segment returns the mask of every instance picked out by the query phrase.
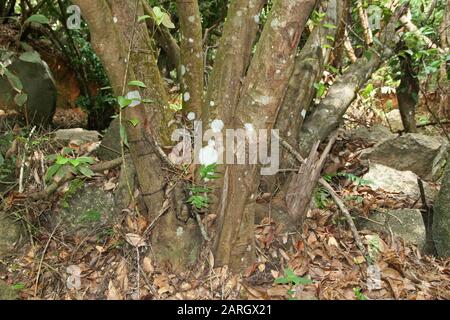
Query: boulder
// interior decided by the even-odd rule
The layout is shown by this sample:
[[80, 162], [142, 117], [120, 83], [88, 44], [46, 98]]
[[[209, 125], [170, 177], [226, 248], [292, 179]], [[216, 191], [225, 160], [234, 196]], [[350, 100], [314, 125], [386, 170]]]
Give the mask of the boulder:
[[386, 113], [386, 118], [384, 121], [385, 125], [391, 129], [393, 133], [399, 132], [404, 130], [403, 122], [402, 121], [400, 111], [398, 108]]
[[447, 164], [442, 181], [442, 186], [434, 204], [433, 225], [433, 237], [438, 255], [445, 258], [450, 256], [450, 163]]
[[[368, 172], [363, 177], [364, 180], [368, 181], [369, 185], [372, 189], [382, 189], [391, 193], [402, 193], [413, 198], [418, 198], [420, 195], [420, 191], [418, 185], [418, 176], [414, 173], [410, 171], [401, 171], [376, 163], [371, 163]], [[424, 182], [424, 188], [427, 199], [433, 200], [436, 193], [435, 191], [428, 183]]]
[[100, 134], [96, 131], [91, 131], [80, 128], [75, 128], [71, 129], [62, 129], [58, 130], [54, 133], [54, 137], [56, 141], [60, 143], [65, 145], [71, 141], [76, 141], [81, 143], [85, 143], [98, 142], [100, 139]]
[[[55, 111], [57, 98], [57, 90], [51, 73], [46, 63], [40, 59], [34, 62], [28, 62], [17, 59], [13, 59], [15, 60], [7, 67], [9, 71], [19, 78], [23, 86], [23, 92], [28, 95], [28, 99], [26, 103], [26, 115], [31, 124], [44, 125], [51, 122]], [[0, 76], [0, 109], [4, 110], [8, 112], [15, 111], [23, 114], [23, 108], [21, 108], [15, 103], [14, 99], [17, 93], [12, 87], [6, 76]]]
[[0, 214], [0, 257], [11, 252], [20, 240], [21, 238], [21, 232], [20, 225], [8, 217], [4, 216], [4, 214]]
[[62, 228], [67, 234], [87, 236], [94, 230], [100, 228], [104, 228], [112, 223], [116, 211], [113, 193], [108, 191], [105, 191], [99, 186], [93, 184], [91, 185], [85, 185], [80, 188], [76, 188], [70, 198], [61, 202], [62, 208], [61, 213], [56, 219], [62, 219]]
[[377, 211], [369, 216], [372, 221], [364, 219], [358, 219], [358, 226], [363, 229], [366, 229], [378, 232], [386, 232], [389, 236], [391, 229], [394, 236], [401, 238], [407, 243], [417, 246], [420, 250], [424, 250], [426, 247], [426, 230], [421, 211], [417, 209], [402, 209], [393, 211], [381, 212]]
[[358, 128], [351, 133], [351, 138], [356, 140], [360, 140], [364, 142], [364, 144], [369, 145], [373, 145], [396, 137], [396, 135], [392, 133], [388, 128], [379, 124], [377, 124], [369, 128], [363, 126]]
[[121, 155], [120, 132], [120, 126], [119, 119], [115, 118], [111, 123], [108, 129], [103, 137], [100, 147], [97, 151], [97, 155], [99, 159], [104, 160], [111, 160], [115, 159]]
[[440, 174], [445, 161], [449, 143], [442, 138], [437, 136], [429, 136], [413, 133], [409, 133], [401, 136], [386, 140], [376, 145], [371, 149], [363, 153], [362, 158], [402, 171], [412, 171], [423, 179], [428, 180], [436, 179]]

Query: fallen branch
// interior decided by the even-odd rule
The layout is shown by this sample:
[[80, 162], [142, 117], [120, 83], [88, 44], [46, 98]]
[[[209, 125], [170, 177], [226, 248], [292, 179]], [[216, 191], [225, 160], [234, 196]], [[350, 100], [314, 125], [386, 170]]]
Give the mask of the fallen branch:
[[[366, 259], [366, 260], [369, 265], [374, 264], [364, 245], [359, 235], [358, 231], [348, 210], [343, 202], [338, 195], [327, 181], [322, 178], [320, 178], [318, 182], [328, 191], [336, 204], [344, 215], [352, 233], [358, 248]], [[303, 164], [306, 164], [306, 160], [292, 146], [284, 140], [282, 138], [278, 137], [283, 147], [293, 154], [298, 161]]]
[[[57, 181], [55, 181], [42, 191], [34, 193], [29, 195], [29, 198], [34, 201], [39, 200], [45, 199], [52, 195], [60, 186], [76, 177], [74, 174], [69, 172], [64, 177]], [[122, 164], [122, 158], [118, 158], [116, 159], [95, 164], [90, 166], [90, 168], [92, 171], [97, 173], [112, 169]]]
[[34, 126], [31, 131], [25, 144], [23, 155], [21, 163], [19, 179], [19, 193], [23, 193], [24, 191], [23, 181], [24, 175], [24, 171], [27, 154], [29, 147], [29, 143], [33, 134], [36, 129], [36, 126]]

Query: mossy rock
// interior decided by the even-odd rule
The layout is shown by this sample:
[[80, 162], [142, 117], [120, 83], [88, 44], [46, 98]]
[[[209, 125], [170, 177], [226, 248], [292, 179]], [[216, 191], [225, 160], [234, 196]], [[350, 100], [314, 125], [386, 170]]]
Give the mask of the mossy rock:
[[11, 219], [11, 218], [4, 215], [0, 213], [0, 257], [4, 256], [13, 250], [16, 244], [20, 241], [21, 237], [21, 229], [19, 224]]
[[[45, 62], [41, 60], [30, 62], [23, 61], [18, 59], [14, 59], [11, 65], [7, 69], [20, 79], [23, 86], [23, 93], [27, 93], [28, 99], [26, 105], [26, 114], [30, 122], [37, 125], [45, 125], [51, 122], [56, 109], [57, 91], [55, 83], [50, 70]], [[21, 114], [25, 113], [22, 107], [19, 107], [14, 101], [17, 91], [13, 89], [6, 76], [0, 76], [0, 109], [11, 112], [15, 111]]]
[[6, 284], [2, 282], [0, 282], [0, 301], [3, 300], [17, 300], [18, 298], [18, 296], [17, 291], [12, 288]]

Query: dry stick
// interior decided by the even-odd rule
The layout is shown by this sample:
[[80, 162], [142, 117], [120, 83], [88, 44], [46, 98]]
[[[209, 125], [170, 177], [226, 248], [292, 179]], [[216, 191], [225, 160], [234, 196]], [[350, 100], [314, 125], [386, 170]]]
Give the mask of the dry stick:
[[36, 298], [37, 293], [40, 275], [42, 266], [45, 256], [46, 253], [50, 243], [57, 229], [61, 223], [61, 220], [55, 227], [53, 231], [50, 235], [43, 252], [41, 257], [36, 278], [34, 295], [35, 295]]
[[24, 175], [24, 170], [26, 159], [26, 157], [28, 150], [30, 140], [33, 134], [36, 129], [36, 126], [34, 126], [31, 131], [29, 135], [26, 143], [24, 149], [23, 156], [21, 164], [19, 180], [19, 193], [23, 193], [24, 191], [23, 181]]
[[[320, 178], [319, 183], [329, 192], [336, 204], [344, 215], [346, 220], [349, 225], [357, 246], [364, 256], [366, 260], [369, 265], [374, 264], [364, 245], [359, 235], [358, 231], [348, 210], [345, 205], [334, 190], [329, 183], [322, 178]], [[279, 137], [278, 138], [281, 142], [282, 146], [286, 148], [289, 152], [293, 154], [300, 163], [305, 164], [306, 160], [302, 157], [300, 153], [295, 150], [288, 142]]]
[[[30, 194], [29, 198], [33, 200], [39, 200], [47, 198], [55, 192], [58, 188], [71, 179], [75, 178], [74, 174], [69, 172], [62, 178], [58, 181], [54, 182], [48, 186], [43, 191]], [[122, 158], [118, 158], [113, 160], [99, 163], [93, 165], [89, 168], [94, 172], [101, 172], [112, 169], [122, 164]]]

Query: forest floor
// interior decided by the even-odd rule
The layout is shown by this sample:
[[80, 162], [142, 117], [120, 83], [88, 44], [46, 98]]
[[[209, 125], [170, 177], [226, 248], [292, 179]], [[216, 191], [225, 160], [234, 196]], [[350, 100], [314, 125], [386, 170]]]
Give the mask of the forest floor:
[[[271, 218], [271, 210], [255, 229], [257, 252], [257, 262], [239, 275], [232, 274], [227, 267], [213, 268], [214, 261], [211, 251], [205, 246], [197, 265], [191, 272], [178, 274], [172, 273], [169, 267], [156, 265], [145, 253], [149, 249], [146, 245], [137, 250], [126, 235], [140, 234], [151, 224], [146, 218], [125, 210], [108, 230], [95, 228], [89, 234], [82, 236], [69, 234], [48, 221], [48, 215], [58, 214], [66, 187], [45, 201], [33, 202], [17, 192], [10, 192], [5, 195], [3, 209], [6, 213], [27, 212], [20, 217], [28, 232], [23, 245], [0, 262], [0, 279], [16, 291], [20, 299], [308, 299], [358, 299], [450, 299], [450, 259], [442, 260], [421, 254], [418, 248], [390, 235], [367, 230], [359, 231], [380, 274], [379, 282], [371, 291], [368, 264], [356, 245], [353, 235], [346, 226], [344, 217], [332, 201], [325, 201], [320, 207], [309, 211], [302, 232], [287, 232], [286, 225]], [[346, 202], [354, 216], [366, 216], [374, 208], [393, 209], [418, 207], [417, 200], [372, 189], [368, 186], [355, 183], [344, 178], [335, 177], [331, 183], [342, 199], [351, 199]], [[365, 146], [344, 136], [333, 150], [332, 156], [347, 162], [347, 169], [360, 175], [368, 170], [360, 162], [358, 156]], [[89, 181], [98, 189], [109, 190], [115, 187], [119, 173], [119, 169], [112, 169], [97, 175]], [[265, 196], [261, 195], [257, 202], [271, 206]], [[213, 218], [205, 216], [205, 224], [212, 223]]]

